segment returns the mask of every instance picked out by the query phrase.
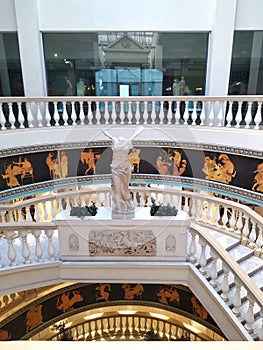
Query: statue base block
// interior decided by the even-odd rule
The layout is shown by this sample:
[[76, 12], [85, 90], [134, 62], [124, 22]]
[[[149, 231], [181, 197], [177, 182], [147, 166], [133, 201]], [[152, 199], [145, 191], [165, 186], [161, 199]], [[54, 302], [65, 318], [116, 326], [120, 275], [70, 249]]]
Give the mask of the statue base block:
[[135, 218], [135, 211], [133, 208], [132, 210], [125, 212], [123, 212], [112, 210], [112, 216], [111, 214], [112, 219], [131, 219]]
[[150, 207], [137, 208], [133, 211], [126, 213], [114, 213], [111, 208], [104, 207], [100, 207], [96, 216], [88, 216], [80, 218], [69, 215], [69, 210], [62, 211], [57, 217], [55, 221], [58, 229], [58, 236], [60, 244], [60, 257], [62, 261], [132, 261], [186, 261], [187, 251], [187, 244], [189, 231], [190, 219], [186, 213], [180, 210], [176, 216], [160, 216], [156, 217], [150, 215]]

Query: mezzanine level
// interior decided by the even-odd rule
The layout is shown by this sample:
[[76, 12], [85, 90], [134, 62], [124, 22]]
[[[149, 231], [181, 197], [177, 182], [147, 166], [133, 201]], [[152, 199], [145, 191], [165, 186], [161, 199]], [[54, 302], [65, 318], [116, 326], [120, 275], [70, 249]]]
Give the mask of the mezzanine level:
[[[174, 176], [155, 176], [147, 179], [147, 175], [134, 175], [133, 183], [143, 185], [131, 189], [135, 206], [151, 205], [151, 197], [164, 203], [173, 204], [188, 215], [192, 221], [189, 231], [189, 238], [184, 262], [148, 263], [126, 262], [123, 266], [115, 262], [89, 263], [81, 266], [75, 263], [61, 261], [57, 227], [55, 221], [57, 214], [75, 205], [85, 205], [95, 199], [98, 206], [111, 206], [110, 175], [97, 176], [93, 176], [69, 177], [8, 189], [1, 192], [1, 244], [3, 245], [0, 274], [5, 280], [3, 293], [7, 294], [36, 286], [70, 280], [76, 273], [79, 280], [87, 281], [87, 268], [89, 272], [88, 281], [109, 280], [109, 268], [113, 281], [128, 277], [129, 281], [140, 281], [148, 275], [150, 281], [185, 283], [197, 294], [230, 339], [262, 340], [262, 285], [256, 285], [252, 278], [262, 270], [257, 266], [249, 275], [226, 253], [225, 248], [207, 232], [222, 232], [224, 237], [229, 236], [251, 252], [258, 261], [262, 261], [262, 217], [240, 201], [260, 207], [262, 203], [262, 193], [210, 181]], [[147, 131], [145, 139], [148, 145], [181, 146], [186, 144], [204, 149], [234, 152], [234, 148], [246, 156], [261, 157], [262, 99], [258, 97], [229, 97], [225, 98], [197, 97], [175, 98], [166, 97], [150, 98], [69, 98], [11, 99], [2, 99], [1, 120], [2, 132], [1, 151], [3, 157], [40, 150], [52, 150], [63, 145], [69, 149], [78, 144], [85, 148], [92, 139], [99, 144], [108, 144], [97, 134], [102, 127], [116, 127], [127, 133], [130, 124], [145, 124]], [[35, 199], [25, 200], [26, 195], [37, 194]], [[24, 197], [23, 201], [10, 204], [14, 199]], [[2, 305], [8, 304], [13, 298], [2, 300]], [[224, 316], [218, 319], [219, 310], [223, 311]], [[225, 200], [220, 196], [226, 196], [235, 201]], [[207, 194], [218, 193], [218, 198]], [[136, 199], [136, 194], [141, 200], [140, 205]], [[153, 185], [149, 188], [144, 186], [148, 183]], [[222, 129], [228, 137], [222, 136]], [[143, 144], [143, 140], [138, 140], [139, 145]], [[253, 134], [253, 145], [250, 140]]]

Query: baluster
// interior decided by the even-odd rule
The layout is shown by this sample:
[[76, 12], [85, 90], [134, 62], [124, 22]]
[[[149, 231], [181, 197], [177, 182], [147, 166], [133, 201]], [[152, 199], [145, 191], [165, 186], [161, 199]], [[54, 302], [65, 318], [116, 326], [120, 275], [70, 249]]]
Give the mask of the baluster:
[[252, 297], [248, 297], [249, 304], [248, 307], [247, 311], [244, 315], [244, 317], [246, 321], [245, 328], [247, 329], [248, 333], [253, 333], [254, 329], [253, 328], [253, 324], [255, 320], [254, 314], [253, 310], [255, 302]]
[[45, 233], [48, 239], [48, 251], [47, 249], [48, 256], [50, 260], [55, 260], [55, 250], [52, 238], [53, 238], [54, 231], [52, 229], [49, 229], [45, 230]]
[[211, 206], [211, 202], [209, 201], [207, 201], [207, 212], [206, 219], [207, 223], [212, 223], [212, 219], [211, 210], [212, 210]]
[[229, 230], [233, 232], [235, 227], [236, 221], [236, 213], [235, 209], [232, 208], [231, 212], [231, 216], [229, 222], [229, 226], [230, 224]]
[[228, 280], [229, 276], [229, 272], [230, 272], [226, 266], [223, 266], [223, 279], [221, 285], [221, 291], [222, 289], [221, 297], [225, 302], [229, 300], [228, 295], [229, 289], [229, 282]]
[[2, 108], [3, 104], [0, 104], [0, 118], [1, 130], [6, 130], [5, 123], [6, 125], [6, 119], [4, 115], [3, 110]]
[[43, 202], [43, 215], [44, 221], [47, 221], [48, 216], [47, 207], [46, 209], [47, 203], [47, 201]]
[[183, 117], [183, 125], [188, 125], [189, 113], [189, 101], [186, 101], [185, 103], [185, 107]]
[[180, 112], [180, 103], [181, 103], [180, 101], [176, 101], [176, 107], [175, 120], [175, 124], [178, 125], [180, 124], [181, 115]]
[[240, 316], [240, 311], [239, 311], [241, 304], [241, 285], [239, 281], [235, 278], [235, 282], [236, 288], [235, 293], [233, 297], [232, 302], [234, 306], [234, 308], [232, 310], [233, 312], [237, 317]]
[[36, 243], [35, 250], [35, 255], [37, 259], [38, 262], [43, 262], [42, 255], [43, 257], [43, 250], [41, 246], [40, 240], [41, 232], [42, 234], [41, 230], [34, 230], [31, 232], [35, 238]]
[[229, 104], [229, 108], [225, 119], [226, 125], [224, 126], [228, 127], [231, 127], [231, 123], [233, 119], [232, 109], [233, 101], [230, 101]]
[[251, 221], [252, 228], [249, 235], [249, 245], [247, 245], [251, 248], [255, 248], [256, 244], [255, 243], [257, 237], [256, 232], [256, 224], [254, 220], [252, 218]]
[[112, 116], [111, 114], [112, 120], [112, 124], [117, 124], [117, 113], [118, 107], [117, 103], [119, 103], [114, 101], [111, 103], [113, 104], [112, 109]]
[[46, 126], [49, 126], [47, 127], [51, 126], [51, 117], [49, 109], [49, 104], [51, 103], [47, 101], [46, 103], [45, 101], [45, 118]]
[[237, 113], [235, 118], [236, 122], [235, 128], [240, 128], [242, 120], [242, 103], [240, 100], [238, 103], [238, 108]]
[[184, 204], [182, 210], [188, 214], [189, 212], [189, 197], [184, 196], [185, 199]]
[[51, 207], [51, 222], [54, 218], [55, 219], [57, 213], [56, 212], [55, 205], [54, 204], [54, 200], [51, 199], [50, 201]]
[[[172, 102], [170, 101], [168, 102], [166, 103], [168, 103], [167, 118], [167, 124], [170, 125], [171, 123], [172, 117], [173, 119], [172, 106]], [[146, 118], [144, 123], [146, 124], [147, 123]]]
[[132, 124], [132, 106], [130, 100], [128, 103], [127, 101], [128, 107], [127, 117], [128, 119], [128, 124]]
[[16, 262], [17, 254], [13, 244], [13, 239], [15, 238], [16, 234], [15, 232], [11, 231], [8, 231], [4, 232], [4, 234], [5, 238], [6, 237], [8, 245], [8, 253], [7, 255], [10, 262], [9, 266], [14, 266], [18, 264]]
[[262, 235], [263, 237], [262, 227], [259, 227], [258, 225], [258, 236], [256, 242], [256, 250], [257, 256], [261, 257], [262, 252], [263, 254], [262, 248], [263, 244], [263, 240]]
[[206, 114], [205, 110], [206, 106], [206, 102], [203, 101], [202, 104], [202, 108], [200, 116], [200, 124], [201, 126], [205, 125], [206, 118]]
[[21, 102], [17, 102], [18, 108], [18, 117], [17, 117], [19, 124], [19, 128], [25, 128], [24, 123], [24, 117], [23, 115], [21, 106], [22, 104]]
[[206, 245], [207, 247], [206, 243], [200, 240], [201, 248], [201, 253], [199, 263], [201, 267], [200, 267], [199, 271], [200, 271], [202, 275], [205, 275], [207, 271], [206, 272], [206, 268], [205, 268], [207, 264], [206, 251]]
[[105, 125], [108, 125], [109, 123], [110, 116], [110, 112], [109, 112], [111, 108], [112, 104], [112, 102], [108, 102], [106, 103], [105, 104], [105, 110], [104, 115]]
[[241, 211], [239, 211], [238, 214], [238, 218], [236, 224], [236, 233], [241, 234], [241, 232], [243, 225], [243, 219], [242, 221], [243, 216]]
[[220, 207], [219, 203], [215, 202], [217, 203], [214, 203], [215, 208], [214, 211], [214, 224], [217, 226], [219, 226], [220, 212]]
[[139, 104], [137, 100], [136, 102], [133, 103], [135, 107], [135, 111], [134, 115], [136, 124], [139, 124], [140, 114], [139, 108]]
[[34, 207], [35, 209], [34, 217], [36, 222], [39, 222], [40, 220], [39, 207], [39, 203], [36, 203]]
[[192, 196], [191, 201], [190, 216], [195, 219], [197, 214], [196, 202], [196, 198], [194, 196], [193, 198]]
[[193, 111], [191, 116], [192, 120], [192, 125], [196, 125], [196, 121], [198, 117], [197, 114], [197, 101], [193, 101]]
[[204, 199], [200, 199], [200, 209], [199, 220], [202, 221], [203, 221], [204, 217], [204, 207], [205, 201]]
[[215, 119], [214, 110], [214, 101], [211, 101], [210, 111], [209, 113], [208, 120], [208, 124], [209, 126], [213, 126], [214, 124], [214, 117]]
[[252, 123], [252, 103], [250, 100], [248, 103], [248, 107], [247, 112], [244, 119], [245, 123], [245, 128], [249, 128], [250, 126], [251, 121]]
[[222, 223], [224, 229], [225, 227], [227, 230], [228, 216], [228, 208], [225, 206], [224, 205], [223, 211], [223, 215], [221, 221], [222, 219]]
[[36, 115], [37, 125], [38, 127], [42, 127], [43, 126], [42, 123], [42, 115], [40, 109], [40, 102], [36, 102], [36, 109], [37, 107]]
[[70, 125], [68, 123], [69, 117], [67, 112], [66, 103], [64, 100], [62, 103], [62, 119], [64, 122], [64, 126]]
[[26, 230], [20, 230], [20, 235], [22, 239], [23, 246], [22, 247], [22, 255], [24, 259], [24, 264], [29, 264], [31, 263], [30, 258], [30, 252], [27, 240], [28, 231]]
[[26, 106], [27, 106], [27, 115], [28, 127], [31, 128], [33, 127], [33, 120], [34, 120], [31, 108], [31, 104], [29, 101]]
[[72, 124], [73, 126], [77, 125], [77, 119], [76, 106], [76, 102], [71, 102], [70, 107], [71, 105], [71, 114]]
[[119, 110], [120, 124], [124, 124], [124, 120], [125, 116], [124, 109], [123, 101], [122, 100], [119, 104]]
[[58, 102], [54, 102], [54, 113], [53, 117], [55, 124], [54, 123], [55, 127], [57, 125], [59, 125], [59, 121], [60, 117], [58, 110]]
[[247, 245], [248, 242], [249, 230], [250, 232], [249, 227], [249, 219], [247, 215], [244, 215], [245, 222], [242, 233], [242, 239], [241, 241], [243, 245]]
[[[140, 116], [141, 124], [147, 124], [147, 112], [144, 118], [144, 115], [146, 110], [145, 107], [145, 103], [146, 102], [142, 101], [140, 103]], [[171, 125], [171, 122], [170, 123]]]
[[84, 101], [79, 101], [79, 109], [80, 107], [79, 114], [79, 118], [80, 122], [79, 125], [83, 125], [86, 123], [84, 122], [85, 120], [84, 108], [83, 105]]
[[191, 241], [189, 249], [189, 255], [190, 253], [189, 260], [193, 265], [196, 261], [196, 255], [195, 257], [197, 249], [196, 244], [196, 231], [195, 233], [192, 229], [190, 233], [191, 235]]
[[85, 116], [85, 120], [87, 117], [87, 124], [91, 125], [92, 123], [93, 114], [91, 108], [92, 105], [90, 101], [85, 102], [87, 103], [87, 110], [88, 112], [86, 118]]
[[58, 204], [58, 209], [59, 213], [63, 211], [64, 210], [63, 205], [63, 199], [64, 198], [61, 197], [57, 198]]
[[16, 128], [15, 125], [16, 119], [14, 115], [13, 108], [13, 103], [11, 102], [8, 103], [9, 109], [9, 116], [8, 118], [11, 125], [11, 129], [15, 129]]
[[262, 119], [261, 115], [262, 103], [259, 102], [257, 103], [258, 105], [257, 111], [255, 116], [254, 121], [255, 124], [254, 129], [259, 129], [259, 124], [260, 124]]
[[210, 284], [215, 288], [217, 286], [217, 282], [216, 281], [218, 273], [217, 272], [217, 260], [218, 260], [216, 256], [212, 256], [212, 264], [210, 272], [210, 279], [211, 277]]
[[224, 110], [223, 105], [224, 107], [223, 101], [219, 101], [219, 107], [220, 105], [219, 110], [218, 116], [217, 119], [218, 117], [218, 122], [217, 126], [220, 127], [225, 126], [223, 125], [224, 119]]

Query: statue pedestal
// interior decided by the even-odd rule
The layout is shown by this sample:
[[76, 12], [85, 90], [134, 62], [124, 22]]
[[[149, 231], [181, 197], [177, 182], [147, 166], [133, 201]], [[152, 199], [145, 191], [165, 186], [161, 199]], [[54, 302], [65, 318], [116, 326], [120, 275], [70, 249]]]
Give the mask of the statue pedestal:
[[177, 216], [150, 216], [150, 207], [136, 209], [132, 219], [123, 218], [122, 220], [116, 219], [112, 219], [112, 212], [110, 208], [103, 207], [98, 209], [97, 215], [92, 217], [88, 216], [81, 218], [70, 216], [67, 210], [60, 213], [56, 219], [60, 245], [60, 253], [62, 261], [129, 261], [158, 261], [186, 261], [188, 231], [190, 223], [190, 219], [186, 213], [179, 210]]

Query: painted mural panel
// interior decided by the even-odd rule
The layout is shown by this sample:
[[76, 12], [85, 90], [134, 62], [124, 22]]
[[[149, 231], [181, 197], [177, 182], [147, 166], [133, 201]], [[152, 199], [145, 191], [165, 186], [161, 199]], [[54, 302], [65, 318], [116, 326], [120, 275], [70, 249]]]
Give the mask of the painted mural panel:
[[[263, 163], [262, 159], [249, 157], [244, 157], [239, 155], [216, 152], [168, 147], [138, 147], [134, 146], [130, 153], [130, 159], [133, 173], [169, 175], [195, 178], [224, 183], [257, 192], [263, 192]], [[112, 150], [108, 147], [90, 147], [82, 149], [60, 149], [43, 152], [29, 153], [12, 156], [4, 157], [0, 159], [0, 190], [5, 190], [36, 183], [69, 177], [84, 176], [99, 174], [111, 174], [110, 164], [112, 157]]]
[[218, 326], [201, 303], [186, 286], [175, 285], [154, 284], [126, 283], [121, 284], [103, 283], [96, 284], [79, 285], [55, 292], [44, 298], [38, 302], [27, 306], [22, 311], [0, 324], [0, 338], [2, 335], [3, 340], [17, 340], [32, 335], [43, 328], [45, 323], [61, 317], [66, 317], [68, 312], [93, 308], [105, 306], [110, 306], [110, 303], [122, 302], [143, 303], [143, 302], [152, 303], [156, 306], [162, 307], [174, 312], [182, 312], [202, 324], [220, 333]]

